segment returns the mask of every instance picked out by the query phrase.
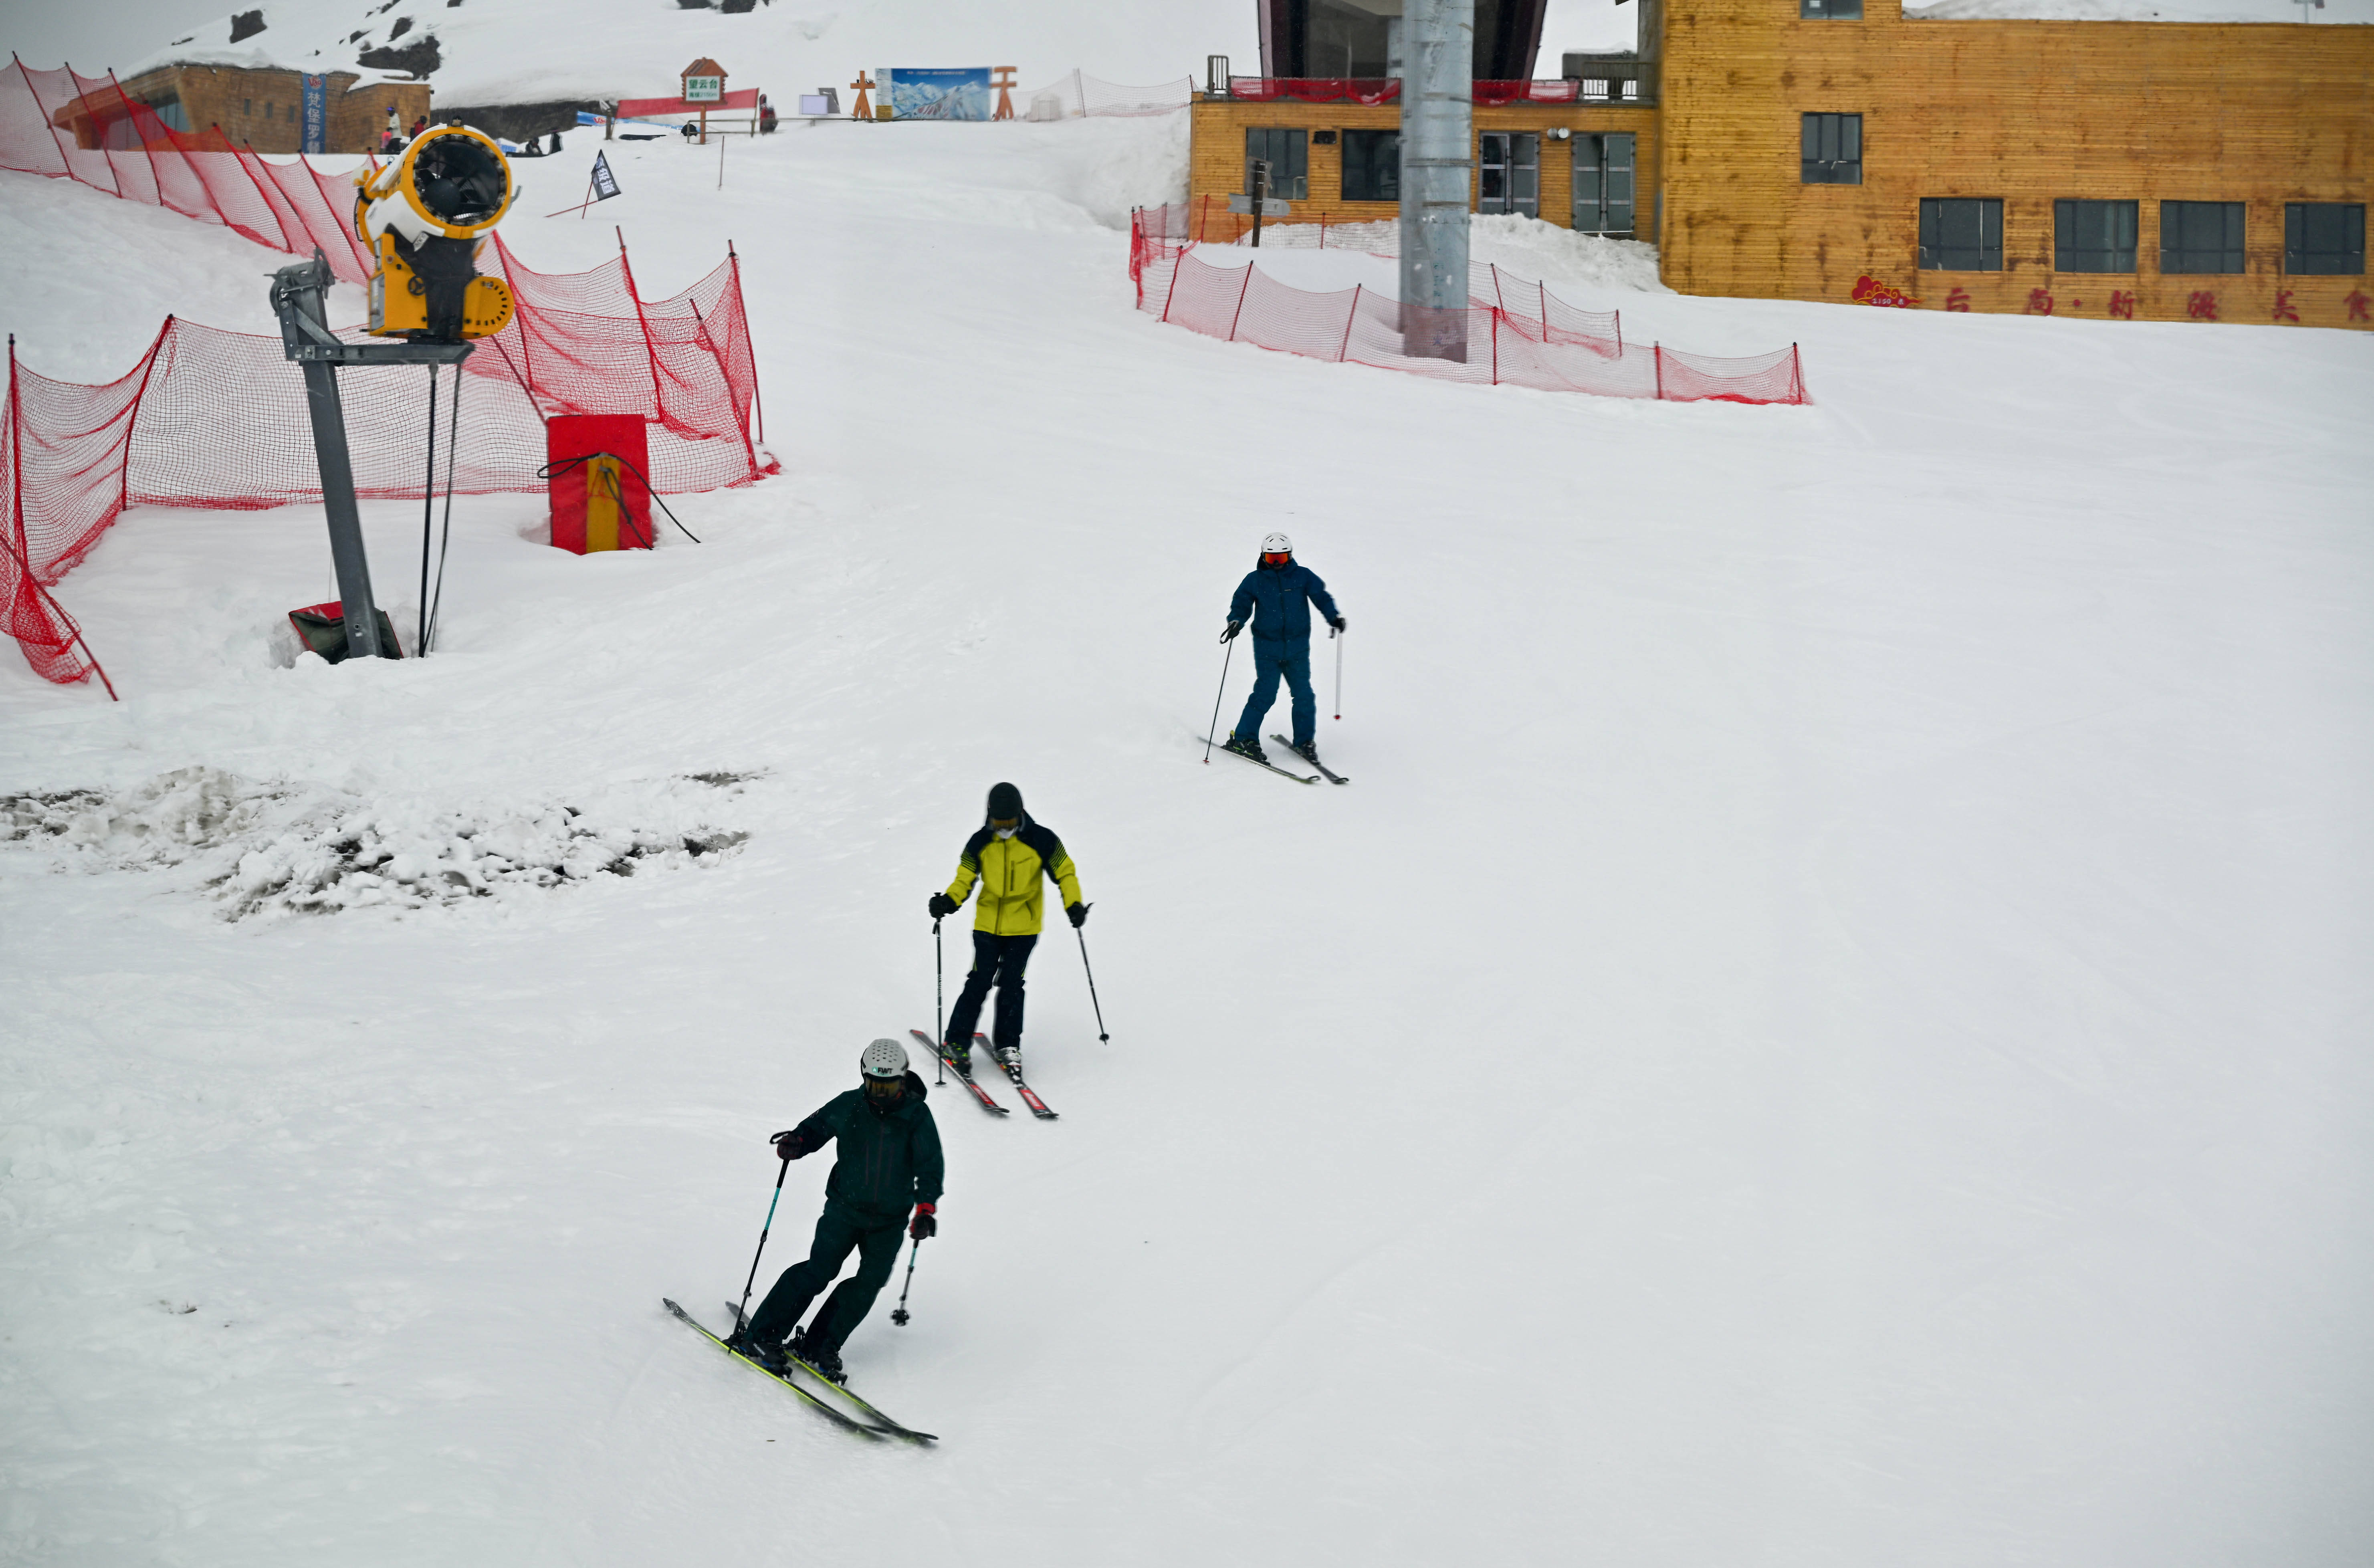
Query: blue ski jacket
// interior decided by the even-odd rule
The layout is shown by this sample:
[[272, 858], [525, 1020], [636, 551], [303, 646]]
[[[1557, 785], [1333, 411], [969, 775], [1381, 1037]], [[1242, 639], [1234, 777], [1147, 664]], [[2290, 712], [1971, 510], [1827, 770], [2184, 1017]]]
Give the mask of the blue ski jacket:
[[1228, 619], [1249, 624], [1257, 641], [1267, 643], [1307, 642], [1311, 630], [1309, 606], [1315, 603], [1324, 617], [1333, 620], [1340, 612], [1319, 575], [1291, 559], [1279, 568], [1259, 566], [1243, 579], [1232, 598]]

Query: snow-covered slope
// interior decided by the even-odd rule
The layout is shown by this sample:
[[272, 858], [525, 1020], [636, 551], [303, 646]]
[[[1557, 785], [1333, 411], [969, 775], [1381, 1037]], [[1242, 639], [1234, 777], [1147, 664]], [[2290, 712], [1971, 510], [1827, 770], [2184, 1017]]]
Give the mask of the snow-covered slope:
[[[544, 547], [535, 497], [463, 500], [437, 658], [341, 670], [280, 662], [278, 617], [328, 593], [320, 511], [135, 511], [62, 589], [127, 698], [49, 687], [0, 659], [0, 790], [32, 837], [0, 848], [0, 1559], [29, 1563], [1609, 1563], [1633, 1565], [2354, 1565], [2374, 1536], [2369, 1493], [2374, 928], [2374, 552], [2365, 526], [2374, 342], [2333, 332], [1947, 315], [1588, 290], [1635, 333], [1722, 354], [1802, 342], [1816, 407], [1640, 404], [1436, 384], [1197, 338], [1131, 310], [1112, 171], [1167, 167], [1166, 124], [804, 128], [716, 151], [614, 143], [639, 276], [667, 287], [741, 249], [781, 479], [678, 504], [705, 544], [582, 560]], [[778, 1168], [764, 1141], [851, 1082], [864, 1041], [933, 1021], [934, 949], [924, 910], [995, 779], [1011, 778], [1079, 858], [1110, 1045], [1099, 1045], [1072, 933], [1052, 931], [1033, 965], [1029, 1060], [1062, 1121], [996, 1123], [935, 1092], [951, 1171], [942, 1235], [923, 1248], [905, 1328], [876, 1314], [849, 1346], [857, 1386], [945, 1439], [935, 1454], [858, 1447], [662, 1314], [663, 1293], [717, 1321], [742, 1282]], [[1351, 786], [1306, 790], [1202, 751], [1228, 593], [1268, 530], [1287, 529], [1348, 612], [1342, 714], [1320, 737]], [[43, 250], [96, 267], [121, 204], [3, 180], [18, 306], [100, 337], [260, 294], [269, 257], [198, 228], [187, 252], [133, 251], [109, 290], [24, 275]], [[313, 917], [252, 895], [315, 823], [407, 895]], [[602, 845], [702, 838], [560, 886], [521, 875], [463, 897], [439, 867], [572, 851], [571, 809]], [[541, 270], [592, 265], [615, 244], [605, 222], [523, 217], [506, 235]], [[419, 509], [365, 508], [384, 594], [409, 619]], [[798, 1255], [825, 1175], [793, 1165], [760, 1279]], [[527, 173], [570, 188], [591, 144]]]

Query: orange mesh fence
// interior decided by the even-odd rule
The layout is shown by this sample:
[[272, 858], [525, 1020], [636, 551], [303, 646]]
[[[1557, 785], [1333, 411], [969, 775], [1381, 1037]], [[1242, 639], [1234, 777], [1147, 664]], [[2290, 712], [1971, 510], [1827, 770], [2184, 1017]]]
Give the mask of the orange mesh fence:
[[276, 164], [232, 145], [218, 128], [185, 134], [168, 127], [151, 107], [124, 96], [113, 76], [85, 77], [68, 69], [33, 71], [12, 56], [12, 65], [0, 75], [0, 169], [68, 179], [127, 200], [168, 208], [199, 221], [222, 224], [263, 245], [305, 256], [319, 246], [342, 281], [362, 283], [371, 267], [351, 226], [352, 185], [348, 177], [321, 174], [303, 159]]
[[1197, 215], [1183, 205], [1137, 210], [1133, 222], [1130, 269], [1140, 310], [1203, 334], [1319, 358], [1371, 365], [1441, 380], [1631, 398], [1792, 404], [1809, 403], [1796, 345], [1748, 358], [1714, 357], [1624, 341], [1620, 313], [1583, 311], [1549, 294], [1545, 287], [1485, 264], [1472, 268], [1464, 362], [1404, 354], [1402, 307], [1396, 299], [1364, 287], [1329, 292], [1301, 290], [1259, 270], [1247, 251], [1224, 252], [1242, 264], [1216, 265], [1198, 255], [1188, 232]]
[[[170, 317], [147, 353], [125, 376], [100, 387], [53, 380], [17, 367], [12, 340], [0, 486], [9, 548], [0, 562], [0, 615], [38, 673], [55, 682], [83, 681], [98, 670], [70, 621], [46, 592], [88, 552], [128, 504], [252, 509], [320, 498], [319, 474], [300, 373], [285, 359], [279, 338], [229, 332]], [[464, 361], [453, 483], [460, 493], [542, 492], [546, 417], [576, 412], [629, 415], [648, 421], [650, 474], [656, 489], [672, 494], [746, 483], [777, 467], [758, 448], [755, 363], [735, 256], [682, 293], [651, 303], [637, 297], [627, 255], [584, 275], [541, 275], [525, 267], [498, 240], [483, 260], [513, 288], [515, 319]], [[429, 376], [423, 367], [366, 367], [339, 371], [358, 497], [416, 497], [423, 482]]]

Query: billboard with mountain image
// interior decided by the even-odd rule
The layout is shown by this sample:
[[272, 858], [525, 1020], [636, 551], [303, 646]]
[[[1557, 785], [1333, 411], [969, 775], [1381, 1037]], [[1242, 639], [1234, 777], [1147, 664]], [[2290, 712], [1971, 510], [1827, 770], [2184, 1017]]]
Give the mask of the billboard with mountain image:
[[877, 71], [877, 103], [889, 107], [895, 119], [986, 121], [992, 118], [991, 71], [988, 67], [924, 69], [882, 68]]

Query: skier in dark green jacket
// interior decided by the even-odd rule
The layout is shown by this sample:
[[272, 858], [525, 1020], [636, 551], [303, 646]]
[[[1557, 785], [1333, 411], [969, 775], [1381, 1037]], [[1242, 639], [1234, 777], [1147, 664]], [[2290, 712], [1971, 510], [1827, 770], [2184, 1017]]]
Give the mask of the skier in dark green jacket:
[[[944, 1158], [923, 1079], [909, 1069], [907, 1052], [898, 1042], [887, 1038], [872, 1041], [861, 1057], [862, 1088], [838, 1095], [801, 1124], [771, 1140], [782, 1160], [796, 1160], [838, 1140], [838, 1153], [808, 1258], [784, 1271], [746, 1327], [728, 1339], [727, 1344], [776, 1371], [784, 1368], [784, 1335], [793, 1334], [790, 1352], [835, 1381], [844, 1380], [839, 1350], [871, 1308], [894, 1269], [902, 1229], [918, 1241], [936, 1233], [935, 1204], [943, 1191]], [[803, 1332], [793, 1331], [809, 1305], [834, 1279], [852, 1249], [861, 1255], [858, 1271], [837, 1287]]]

